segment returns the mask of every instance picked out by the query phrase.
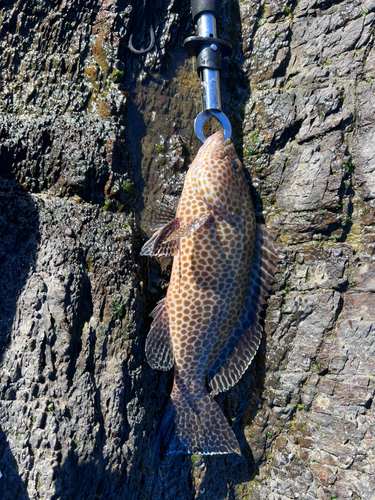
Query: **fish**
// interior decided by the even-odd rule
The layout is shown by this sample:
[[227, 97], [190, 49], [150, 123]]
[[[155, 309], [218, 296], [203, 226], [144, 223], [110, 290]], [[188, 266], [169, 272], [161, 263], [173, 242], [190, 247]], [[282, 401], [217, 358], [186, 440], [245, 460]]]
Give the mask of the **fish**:
[[275, 240], [275, 233], [256, 223], [252, 200], [242, 164], [230, 139], [224, 140], [223, 133], [219, 131], [207, 138], [199, 150], [187, 173], [175, 216], [171, 221], [157, 230], [141, 249], [140, 255], [152, 257], [174, 257], [170, 281], [165, 298], [158, 302], [151, 314], [153, 319], [146, 341], [145, 350], [147, 360], [152, 369], [169, 370], [174, 366], [174, 385], [156, 437], [157, 447], [167, 453], [179, 453], [204, 455], [241, 453], [239, 442], [214, 397], [237, 383], [254, 358], [260, 344], [262, 333], [259, 318], [274, 280], [277, 261], [278, 246]]

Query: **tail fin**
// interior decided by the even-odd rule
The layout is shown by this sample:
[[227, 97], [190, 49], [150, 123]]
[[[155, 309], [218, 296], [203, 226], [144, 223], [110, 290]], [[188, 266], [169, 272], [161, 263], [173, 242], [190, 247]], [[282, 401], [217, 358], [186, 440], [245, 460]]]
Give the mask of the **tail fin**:
[[239, 445], [234, 433], [215, 400], [206, 392], [200, 394], [193, 399], [187, 392], [182, 392], [175, 382], [171, 397], [158, 431], [155, 447], [155, 454], [181, 453], [206, 455], [213, 454], [223, 454], [236, 453], [241, 455]]

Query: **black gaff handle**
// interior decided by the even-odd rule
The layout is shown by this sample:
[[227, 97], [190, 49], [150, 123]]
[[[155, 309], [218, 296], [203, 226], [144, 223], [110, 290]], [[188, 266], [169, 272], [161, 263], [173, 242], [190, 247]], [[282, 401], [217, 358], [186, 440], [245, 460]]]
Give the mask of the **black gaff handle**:
[[196, 23], [197, 19], [201, 14], [206, 13], [212, 13], [217, 20], [219, 16], [220, 6], [220, 0], [191, 0], [192, 11], [192, 15], [194, 23]]
[[223, 40], [218, 39], [216, 33], [216, 21], [219, 16], [220, 6], [220, 0], [191, 0], [192, 10], [192, 15], [194, 22], [198, 27], [198, 36], [192, 36], [187, 38], [184, 43], [185, 49], [190, 56], [196, 56], [197, 62], [197, 69], [198, 75], [202, 78], [202, 69], [221, 70], [221, 58], [231, 54], [232, 50], [231, 44]]

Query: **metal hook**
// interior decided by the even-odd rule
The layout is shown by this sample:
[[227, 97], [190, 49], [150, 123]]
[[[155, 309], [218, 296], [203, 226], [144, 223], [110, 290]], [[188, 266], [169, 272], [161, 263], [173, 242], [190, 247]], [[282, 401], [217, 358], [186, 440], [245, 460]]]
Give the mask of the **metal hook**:
[[141, 54], [145, 53], [149, 51], [154, 47], [155, 41], [155, 36], [154, 31], [152, 25], [150, 28], [150, 35], [151, 41], [149, 46], [145, 49], [135, 49], [132, 43], [133, 35], [132, 33], [130, 36], [128, 46], [131, 51], [137, 54]]
[[224, 140], [231, 138], [232, 129], [229, 120], [225, 114], [221, 110], [211, 109], [200, 112], [197, 116], [195, 120], [194, 127], [196, 134], [203, 143], [206, 139], [203, 133], [203, 126], [206, 120], [211, 116], [215, 117], [219, 121], [223, 128], [224, 134]]

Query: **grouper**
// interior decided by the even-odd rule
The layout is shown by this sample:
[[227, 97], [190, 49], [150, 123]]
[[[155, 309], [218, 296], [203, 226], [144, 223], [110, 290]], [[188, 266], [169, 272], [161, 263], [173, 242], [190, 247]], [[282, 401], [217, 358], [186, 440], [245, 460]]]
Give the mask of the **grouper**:
[[153, 369], [168, 370], [174, 367], [174, 385], [165, 413], [160, 425], [157, 440], [162, 443], [166, 453], [215, 454], [241, 453], [238, 440], [213, 396], [232, 387], [242, 376], [257, 352], [262, 334], [259, 317], [272, 284], [276, 269], [278, 245], [274, 242], [276, 236], [263, 225], [257, 225], [250, 194], [243, 168], [230, 139], [224, 140], [222, 132], [216, 132], [205, 141], [188, 171], [175, 218], [154, 233], [141, 250], [141, 256], [174, 257], [170, 283], [165, 298], [159, 302], [151, 314], [153, 321], [146, 340], [146, 358]]

